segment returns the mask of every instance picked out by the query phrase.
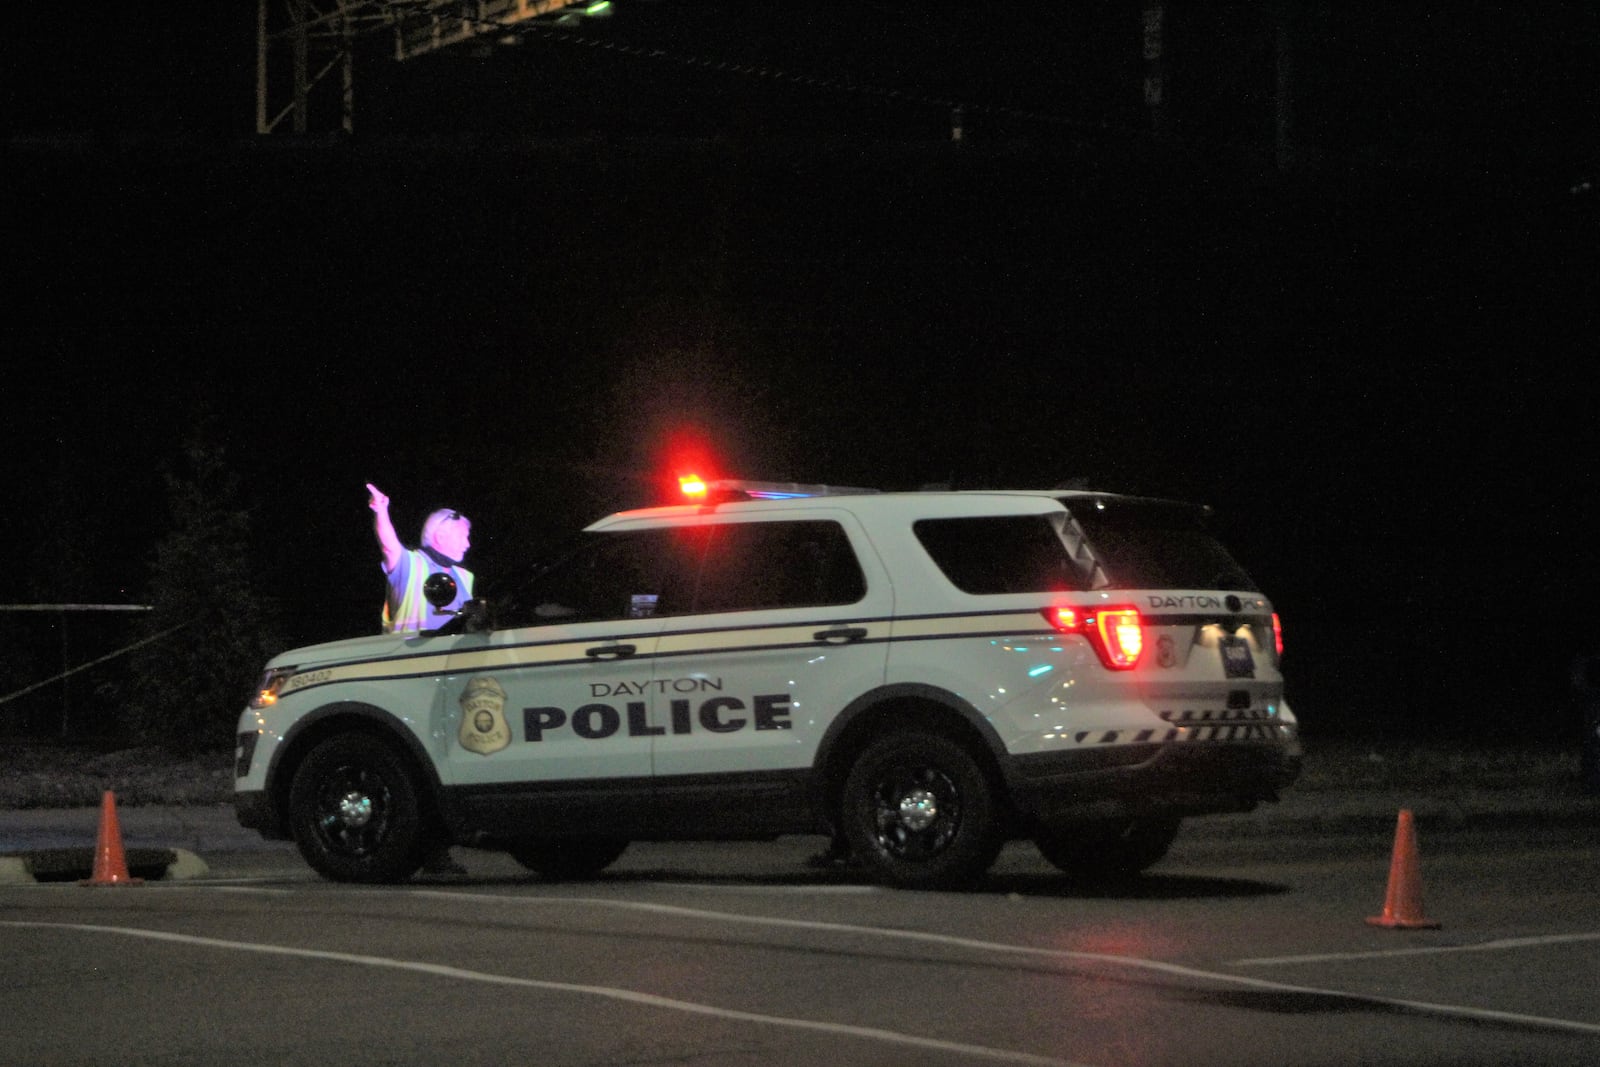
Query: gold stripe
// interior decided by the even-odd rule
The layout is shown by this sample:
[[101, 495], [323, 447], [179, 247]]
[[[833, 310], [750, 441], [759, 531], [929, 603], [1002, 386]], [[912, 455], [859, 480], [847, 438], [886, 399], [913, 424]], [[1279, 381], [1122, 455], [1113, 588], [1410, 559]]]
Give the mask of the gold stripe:
[[443, 653], [411, 659], [374, 660], [354, 664], [312, 667], [294, 674], [285, 685], [285, 695], [306, 687], [380, 678], [401, 679], [442, 675], [448, 671], [510, 670], [566, 661], [583, 661], [589, 649], [612, 643], [635, 644], [640, 650], [631, 658], [716, 651], [731, 648], [750, 651], [804, 645], [830, 646], [815, 637], [820, 631], [853, 627], [867, 630], [865, 641], [901, 640], [957, 636], [974, 632], [1006, 633], [1042, 630], [1042, 621], [1037, 612], [1023, 611], [1008, 614], [871, 621], [833, 620], [787, 626], [734, 629], [710, 629], [655, 636], [601, 638], [544, 645], [489, 648], [472, 652]]

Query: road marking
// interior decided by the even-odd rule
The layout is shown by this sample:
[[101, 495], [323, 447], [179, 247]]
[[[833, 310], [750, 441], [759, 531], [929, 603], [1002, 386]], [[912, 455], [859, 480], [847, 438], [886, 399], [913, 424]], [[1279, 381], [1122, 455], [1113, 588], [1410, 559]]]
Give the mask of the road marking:
[[1600, 933], [1573, 934], [1501, 939], [1469, 945], [1420, 947], [1362, 952], [1313, 954], [1294, 956], [1251, 958], [1231, 961], [1230, 966], [1267, 966], [1330, 962], [1425, 955], [1510, 950], [1570, 943], [1600, 940]]
[[657, 884], [664, 888], [712, 893], [745, 893], [779, 895], [868, 895], [883, 892], [879, 886], [846, 884], [836, 885], [784, 885], [728, 884], [686, 882], [663, 882]]
[[[1493, 1010], [1410, 1000], [1283, 983], [1135, 957], [989, 942], [951, 935], [819, 921], [743, 915], [654, 903], [571, 897], [517, 897], [520, 902], [531, 904], [575, 904], [751, 925], [823, 931], [956, 946], [986, 952], [1085, 962], [1097, 962], [1178, 976], [1273, 991], [1335, 998], [1360, 1005], [1402, 1009], [1438, 1016], [1513, 1023], [1536, 1028], [1600, 1034], [1600, 1024]], [[411, 895], [449, 899], [483, 899], [486, 895], [438, 890], [410, 890]], [[497, 901], [514, 899], [495, 895]]]
[[928, 1038], [882, 1029], [729, 1009], [618, 988], [519, 978], [418, 961], [196, 936], [148, 929], [87, 924], [0, 920], [0, 926], [11, 928], [76, 931], [129, 937], [209, 948], [310, 959], [411, 972], [466, 981], [594, 996], [646, 1007], [660, 1008], [744, 1023], [752, 1023], [874, 1041], [1001, 1062], [1052, 1067], [1088, 1067], [1082, 1063], [1020, 1052]]

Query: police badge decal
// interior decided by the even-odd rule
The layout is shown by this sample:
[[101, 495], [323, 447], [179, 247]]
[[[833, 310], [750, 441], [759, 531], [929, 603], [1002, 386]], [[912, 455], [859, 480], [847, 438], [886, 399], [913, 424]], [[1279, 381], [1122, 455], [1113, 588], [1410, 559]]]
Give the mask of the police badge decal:
[[488, 755], [506, 748], [511, 742], [511, 731], [503, 713], [507, 695], [501, 685], [492, 678], [478, 677], [469, 681], [458, 700], [463, 714], [457, 738], [464, 749], [483, 755]]

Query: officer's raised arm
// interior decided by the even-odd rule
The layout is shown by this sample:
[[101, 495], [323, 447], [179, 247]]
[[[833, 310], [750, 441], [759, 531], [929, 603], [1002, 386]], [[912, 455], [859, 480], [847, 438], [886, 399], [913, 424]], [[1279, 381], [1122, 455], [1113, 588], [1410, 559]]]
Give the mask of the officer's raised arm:
[[386, 573], [394, 570], [405, 550], [398, 537], [389, 515], [389, 497], [371, 483], [367, 483], [366, 487], [369, 493], [369, 507], [375, 514], [375, 532], [384, 556], [384, 569]]

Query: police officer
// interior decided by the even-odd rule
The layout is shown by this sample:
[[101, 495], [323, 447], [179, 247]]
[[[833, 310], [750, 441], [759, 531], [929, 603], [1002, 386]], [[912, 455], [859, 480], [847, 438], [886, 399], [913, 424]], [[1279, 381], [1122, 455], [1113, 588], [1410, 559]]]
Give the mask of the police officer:
[[[423, 523], [420, 548], [408, 549], [400, 542], [389, 515], [389, 496], [368, 482], [369, 507], [374, 513], [375, 532], [382, 551], [387, 590], [383, 612], [384, 632], [404, 632], [435, 629], [447, 622], [472, 595], [473, 574], [462, 566], [462, 559], [470, 547], [471, 521], [453, 508], [433, 511]], [[423, 597], [423, 585], [435, 573], [447, 573], [456, 581], [456, 598], [442, 609], [436, 609]]]
[[[454, 509], [440, 509], [430, 514], [423, 524], [420, 549], [407, 549], [399, 540], [389, 515], [389, 497], [371, 483], [366, 484], [376, 532], [382, 554], [387, 587], [382, 619], [384, 632], [406, 632], [438, 628], [471, 597], [473, 575], [460, 564], [470, 545], [471, 521]], [[436, 573], [449, 573], [458, 584], [455, 601], [437, 610], [422, 596], [425, 579]], [[426, 873], [464, 875], [467, 870], [451, 857], [448, 845], [441, 845], [422, 865]]]

